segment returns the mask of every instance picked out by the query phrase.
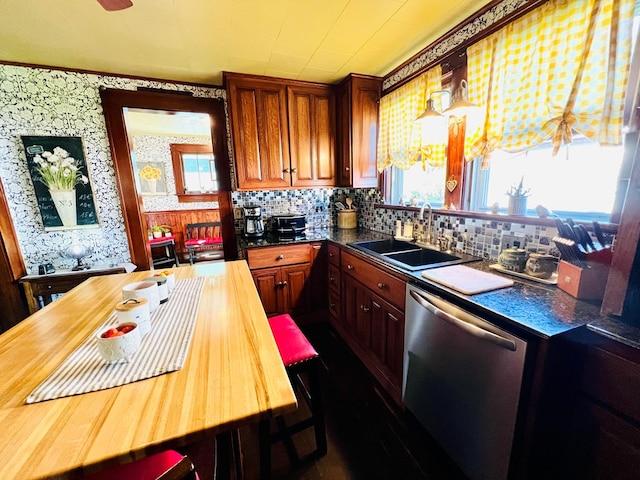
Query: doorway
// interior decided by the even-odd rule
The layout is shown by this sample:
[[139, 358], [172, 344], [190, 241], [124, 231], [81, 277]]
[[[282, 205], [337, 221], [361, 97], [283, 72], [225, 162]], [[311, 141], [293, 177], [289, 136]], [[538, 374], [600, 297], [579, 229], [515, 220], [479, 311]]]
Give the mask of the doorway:
[[179, 113], [184, 112], [207, 114], [210, 120], [211, 145], [215, 156], [215, 174], [218, 190], [217, 194], [222, 232], [225, 261], [237, 259], [237, 248], [231, 199], [231, 185], [224, 105], [222, 99], [193, 97], [187, 94], [150, 91], [130, 91], [106, 89], [101, 91], [102, 102], [118, 188], [132, 261], [142, 270], [149, 269], [152, 263], [150, 247], [147, 238], [148, 226], [142, 210], [142, 197], [136, 184], [137, 180], [132, 161], [131, 136], [125, 121], [125, 109], [140, 109]]

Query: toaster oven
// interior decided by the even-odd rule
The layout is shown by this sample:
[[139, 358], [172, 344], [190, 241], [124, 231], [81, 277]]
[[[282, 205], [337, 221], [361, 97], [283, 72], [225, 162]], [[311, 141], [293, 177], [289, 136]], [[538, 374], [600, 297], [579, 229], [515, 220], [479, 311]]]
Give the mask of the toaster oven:
[[306, 228], [306, 219], [305, 215], [299, 214], [277, 214], [272, 217], [274, 235], [285, 237], [294, 237], [303, 235]]

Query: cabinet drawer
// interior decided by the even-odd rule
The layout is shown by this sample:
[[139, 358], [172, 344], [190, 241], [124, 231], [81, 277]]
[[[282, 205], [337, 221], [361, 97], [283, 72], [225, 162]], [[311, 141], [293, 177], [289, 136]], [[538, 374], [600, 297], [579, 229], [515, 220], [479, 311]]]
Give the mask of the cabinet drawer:
[[334, 244], [330, 243], [328, 243], [328, 257], [329, 263], [338, 267], [340, 267], [340, 247]]
[[583, 371], [582, 384], [584, 391], [619, 412], [640, 423], [640, 404], [637, 399], [637, 394], [640, 390], [640, 365], [634, 361], [622, 357], [614, 353], [601, 348], [590, 348], [587, 354]]
[[303, 263], [309, 263], [311, 259], [311, 253], [309, 244], [302, 244], [283, 247], [278, 246], [261, 248], [250, 249], [246, 252], [248, 264], [250, 269], [254, 269], [281, 266]]
[[342, 250], [341, 256], [342, 268], [342, 272], [352, 276], [377, 294], [397, 307], [404, 313], [405, 294], [406, 282], [392, 275], [387, 273], [375, 266]]
[[340, 291], [341, 279], [341, 273], [339, 268], [332, 264], [328, 264], [328, 280], [329, 288], [338, 292]]

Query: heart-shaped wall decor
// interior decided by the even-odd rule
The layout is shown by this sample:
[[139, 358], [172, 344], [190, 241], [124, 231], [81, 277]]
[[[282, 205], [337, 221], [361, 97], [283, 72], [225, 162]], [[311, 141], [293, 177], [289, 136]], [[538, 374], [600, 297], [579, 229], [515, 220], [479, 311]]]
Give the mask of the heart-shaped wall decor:
[[456, 189], [458, 182], [452, 177], [446, 182], [446, 186], [447, 190], [451, 193]]

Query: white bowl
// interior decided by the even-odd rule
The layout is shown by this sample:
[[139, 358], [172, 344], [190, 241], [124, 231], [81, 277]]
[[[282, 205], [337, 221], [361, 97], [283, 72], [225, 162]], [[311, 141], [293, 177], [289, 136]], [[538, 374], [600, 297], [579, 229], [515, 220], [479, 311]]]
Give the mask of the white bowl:
[[[132, 322], [124, 322], [113, 327], [105, 328], [96, 334], [96, 338], [98, 350], [102, 357], [109, 363], [117, 362], [122, 359], [129, 363], [132, 355], [136, 352], [140, 345], [141, 341], [140, 331], [136, 323]], [[118, 329], [126, 326], [133, 326], [133, 329], [121, 335], [104, 338], [102, 334], [113, 328]]]
[[126, 300], [137, 297], [147, 298], [149, 302], [149, 309], [150, 313], [154, 312], [160, 304], [159, 288], [156, 282], [145, 281], [141, 281], [125, 285], [122, 290], [123, 294], [123, 300]]

